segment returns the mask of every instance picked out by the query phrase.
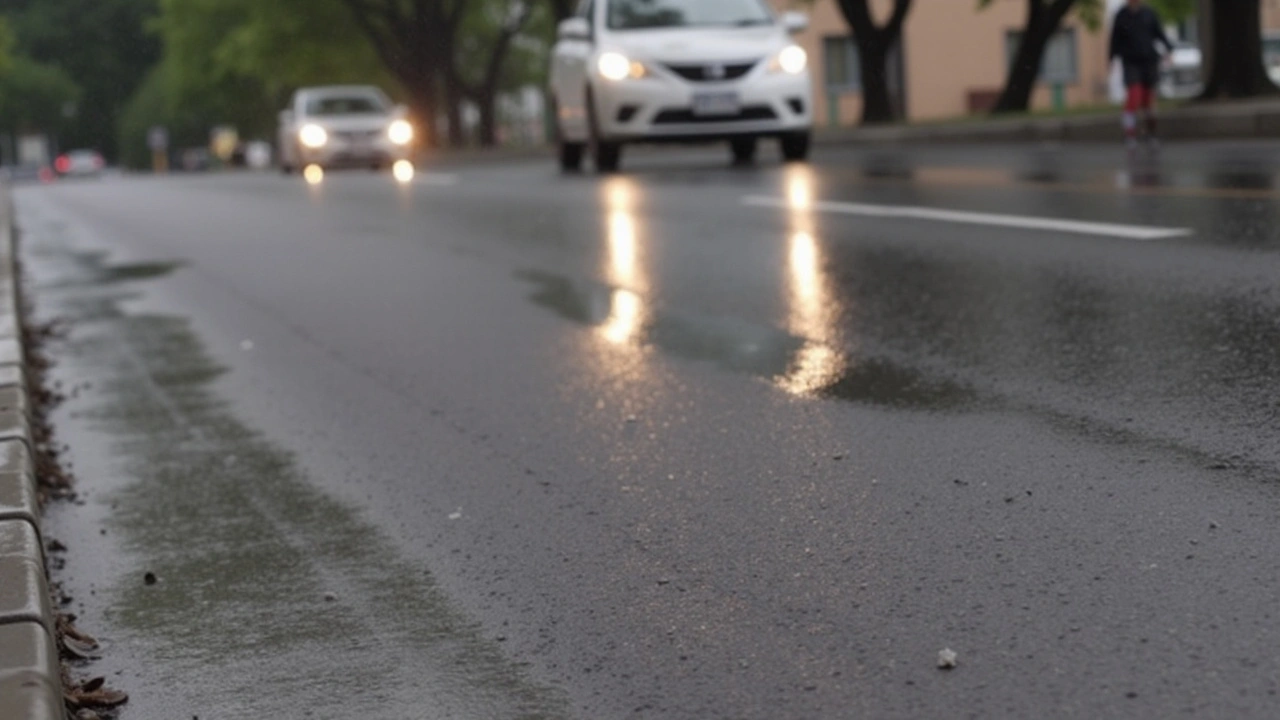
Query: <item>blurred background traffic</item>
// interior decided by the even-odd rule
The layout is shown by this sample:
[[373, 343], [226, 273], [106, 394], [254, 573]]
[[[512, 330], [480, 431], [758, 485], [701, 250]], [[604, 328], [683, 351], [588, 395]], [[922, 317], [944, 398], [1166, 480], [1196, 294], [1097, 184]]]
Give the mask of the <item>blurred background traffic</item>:
[[[314, 85], [357, 84], [381, 87], [414, 121], [416, 150], [475, 147], [541, 147], [555, 140], [546, 80], [559, 24], [586, 9], [569, 0], [0, 0], [0, 157], [12, 178], [51, 180], [60, 176], [94, 177], [111, 166], [127, 170], [198, 171], [227, 167], [267, 168], [280, 161], [281, 112], [297, 89]], [[808, 53], [813, 89], [813, 118], [817, 131], [863, 123], [960, 121], [985, 114], [1110, 112], [1124, 99], [1120, 78], [1106, 56], [1109, 21], [1121, 0], [772, 0], [776, 11], [803, 11], [810, 20], [794, 41]], [[1152, 0], [1178, 47], [1164, 59], [1160, 92], [1166, 103], [1271, 95], [1280, 79], [1280, 0]]]

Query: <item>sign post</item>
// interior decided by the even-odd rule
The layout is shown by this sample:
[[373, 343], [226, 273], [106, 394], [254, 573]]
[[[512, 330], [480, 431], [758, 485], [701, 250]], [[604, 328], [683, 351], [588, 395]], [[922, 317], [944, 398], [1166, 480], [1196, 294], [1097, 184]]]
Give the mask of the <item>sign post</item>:
[[154, 126], [149, 130], [147, 141], [152, 154], [153, 171], [158, 174], [164, 174], [168, 172], [168, 158], [169, 136], [167, 129], [161, 126]]

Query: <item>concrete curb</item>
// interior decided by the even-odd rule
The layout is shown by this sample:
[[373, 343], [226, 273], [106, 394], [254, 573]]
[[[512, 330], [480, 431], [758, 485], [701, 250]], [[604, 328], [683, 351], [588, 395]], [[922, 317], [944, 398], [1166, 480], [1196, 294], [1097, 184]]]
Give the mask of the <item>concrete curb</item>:
[[[1073, 117], [1048, 117], [976, 120], [951, 124], [929, 125], [897, 125], [884, 127], [821, 129], [816, 134], [817, 143], [823, 145], [859, 144], [889, 145], [914, 144], [1003, 143], [1042, 142], [1061, 143], [1088, 142], [1119, 142], [1122, 137], [1119, 121], [1120, 113], [1118, 107], [1114, 113]], [[1280, 138], [1280, 100], [1271, 100], [1189, 105], [1160, 112], [1160, 136], [1168, 140], [1214, 140]]]
[[8, 187], [0, 184], [0, 651], [0, 720], [61, 720], [65, 717], [54, 620], [48, 588], [35, 481], [28, 392], [20, 327], [21, 317], [13, 226], [12, 203]]

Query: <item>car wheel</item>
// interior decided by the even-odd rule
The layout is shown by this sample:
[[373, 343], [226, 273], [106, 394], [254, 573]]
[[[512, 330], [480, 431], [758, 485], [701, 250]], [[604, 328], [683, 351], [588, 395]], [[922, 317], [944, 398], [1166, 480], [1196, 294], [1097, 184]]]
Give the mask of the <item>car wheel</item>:
[[749, 165], [754, 162], [756, 155], [758, 144], [756, 138], [742, 138], [732, 140], [730, 143], [734, 165]]
[[595, 165], [596, 171], [600, 173], [613, 173], [619, 170], [622, 152], [622, 147], [621, 143], [605, 141], [600, 139], [596, 110], [593, 94], [588, 90], [586, 96], [591, 154]]
[[799, 132], [785, 135], [781, 137], [780, 144], [783, 157], [787, 162], [799, 162], [804, 161], [808, 158], [811, 142], [811, 136], [809, 132]]
[[561, 140], [559, 143], [559, 161], [561, 169], [566, 172], [579, 172], [581, 168], [584, 151], [584, 147], [582, 143], [574, 143]]

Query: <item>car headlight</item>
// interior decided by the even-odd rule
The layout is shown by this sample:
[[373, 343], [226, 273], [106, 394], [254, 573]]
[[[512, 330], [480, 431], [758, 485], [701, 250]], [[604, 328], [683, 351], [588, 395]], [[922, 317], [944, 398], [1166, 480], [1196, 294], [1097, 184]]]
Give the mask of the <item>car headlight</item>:
[[599, 56], [596, 64], [598, 73], [604, 78], [611, 81], [621, 81], [627, 79], [638, 79], [646, 76], [648, 72], [642, 63], [631, 60], [621, 53], [615, 52], [606, 52]]
[[402, 146], [407, 145], [413, 140], [414, 134], [414, 130], [411, 124], [404, 120], [396, 120], [389, 125], [387, 133], [390, 140], [393, 144]]
[[321, 126], [314, 124], [307, 124], [300, 129], [299, 134], [299, 140], [306, 147], [314, 149], [320, 148], [327, 144], [328, 140], [328, 134]]
[[769, 69], [773, 72], [780, 72], [788, 74], [799, 74], [805, 71], [807, 67], [807, 54], [804, 49], [796, 45], [791, 45], [779, 52], [771, 61]]

